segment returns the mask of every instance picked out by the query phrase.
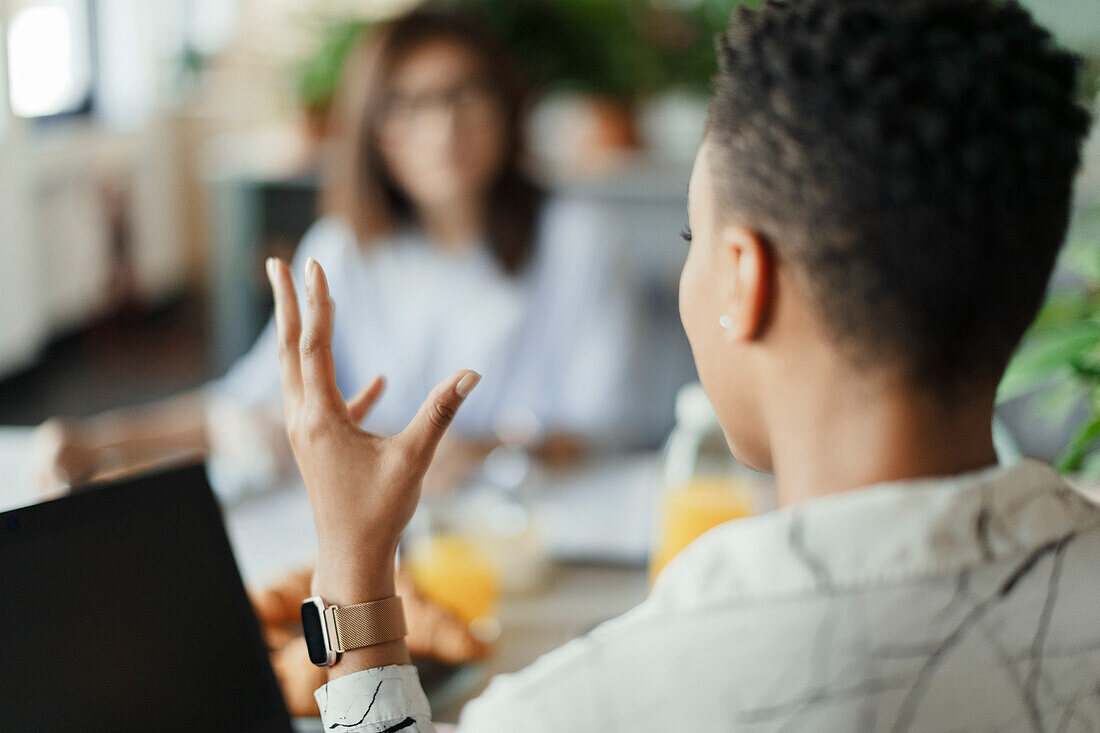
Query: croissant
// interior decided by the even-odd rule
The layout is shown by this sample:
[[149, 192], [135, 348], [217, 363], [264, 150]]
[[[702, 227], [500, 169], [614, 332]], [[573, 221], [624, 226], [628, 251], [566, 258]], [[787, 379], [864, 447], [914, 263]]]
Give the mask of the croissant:
[[[250, 591], [250, 597], [270, 652], [271, 662], [290, 713], [297, 717], [311, 717], [319, 714], [313, 695], [314, 691], [326, 682], [326, 672], [309, 661], [304, 639], [301, 635], [300, 603], [311, 594], [312, 568], [307, 568], [289, 574], [267, 588]], [[491, 652], [491, 644], [475, 637], [465, 623], [448, 610], [432, 602], [418, 592], [409, 574], [402, 571], [397, 575], [397, 591], [402, 597], [409, 633], [406, 640], [411, 657], [457, 665], [483, 658]]]
[[258, 618], [263, 625], [267, 626], [293, 623], [300, 623], [300, 609], [302, 601], [311, 595], [310, 590], [313, 572], [313, 568], [304, 568], [288, 574], [273, 585], [250, 593], [251, 600]]

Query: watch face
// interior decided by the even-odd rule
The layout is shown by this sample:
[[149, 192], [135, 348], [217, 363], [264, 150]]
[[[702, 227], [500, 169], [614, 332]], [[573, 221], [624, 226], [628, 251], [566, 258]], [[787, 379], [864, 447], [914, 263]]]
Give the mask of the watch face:
[[335, 652], [329, 648], [328, 637], [323, 618], [324, 602], [318, 597], [313, 597], [303, 602], [301, 609], [301, 613], [304, 636], [310, 661], [316, 666], [329, 666], [334, 663], [336, 657]]

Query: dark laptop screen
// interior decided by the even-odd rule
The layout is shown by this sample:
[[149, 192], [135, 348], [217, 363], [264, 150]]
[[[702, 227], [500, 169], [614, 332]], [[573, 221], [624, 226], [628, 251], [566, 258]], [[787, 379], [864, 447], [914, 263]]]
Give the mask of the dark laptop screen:
[[0, 515], [0, 730], [179, 730], [290, 731], [290, 725], [202, 466], [191, 466], [108, 486]]

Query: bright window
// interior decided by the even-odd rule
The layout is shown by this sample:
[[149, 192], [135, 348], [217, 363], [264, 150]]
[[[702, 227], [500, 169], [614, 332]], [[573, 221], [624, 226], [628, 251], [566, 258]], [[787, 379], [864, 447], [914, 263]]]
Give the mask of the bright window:
[[22, 117], [41, 118], [87, 111], [90, 101], [92, 87], [91, 34], [86, 0], [52, 0], [24, 4], [12, 13], [7, 33], [9, 85], [9, 98], [13, 113]]

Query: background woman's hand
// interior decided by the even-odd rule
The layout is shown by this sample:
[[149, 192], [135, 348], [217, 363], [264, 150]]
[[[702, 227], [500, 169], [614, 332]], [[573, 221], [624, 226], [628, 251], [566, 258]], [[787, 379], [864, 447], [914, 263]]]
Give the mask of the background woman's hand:
[[385, 382], [379, 377], [346, 403], [336, 385], [331, 346], [334, 313], [324, 272], [312, 259], [307, 262], [305, 279], [306, 303], [304, 318], [300, 315], [290, 271], [283, 261], [271, 258], [266, 267], [274, 291], [280, 365], [288, 436], [311, 502], [319, 541], [319, 558], [312, 588], [330, 603], [356, 603], [394, 594], [394, 557], [398, 541], [419, 500], [422, 481], [439, 442], [464, 399], [481, 378], [473, 371], [461, 371], [446, 379], [434, 389], [406, 429], [388, 439], [362, 430], [358, 426], [382, 392]]
[[98, 452], [93, 442], [86, 434], [86, 430], [77, 422], [50, 417], [36, 429], [33, 439], [31, 460], [34, 477], [39, 489], [45, 492], [54, 490], [86, 480], [98, 466]]

